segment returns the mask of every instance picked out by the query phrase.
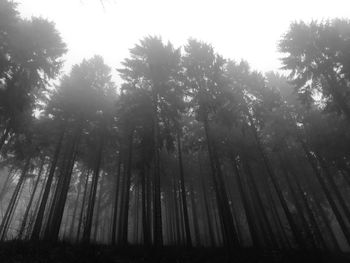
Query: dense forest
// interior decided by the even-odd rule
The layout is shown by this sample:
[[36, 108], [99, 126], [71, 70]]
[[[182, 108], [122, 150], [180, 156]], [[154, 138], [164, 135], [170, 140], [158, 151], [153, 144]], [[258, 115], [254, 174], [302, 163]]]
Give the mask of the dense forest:
[[[180, 49], [156, 36], [147, 36], [130, 49], [130, 53], [118, 69], [112, 69], [97, 55], [73, 66], [69, 73], [62, 75], [63, 56], [67, 49], [53, 23], [41, 18], [22, 19], [13, 1], [0, 0], [0, 241], [20, 240], [31, 242], [66, 242], [72, 244], [102, 244], [124, 247], [136, 245], [145, 248], [181, 247], [186, 248], [222, 248], [232, 251], [242, 248], [344, 252], [350, 249], [350, 116], [350, 20], [342, 19], [308, 23], [295, 21], [281, 38], [278, 46], [284, 67], [278, 72], [256, 72], [244, 61], [237, 62], [217, 54], [212, 45], [191, 38]], [[112, 74], [120, 74], [120, 84], [112, 81]]]

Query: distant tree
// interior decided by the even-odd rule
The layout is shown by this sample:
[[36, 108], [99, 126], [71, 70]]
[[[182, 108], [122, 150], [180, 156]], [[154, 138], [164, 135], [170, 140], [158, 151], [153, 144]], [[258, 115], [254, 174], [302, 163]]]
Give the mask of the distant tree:
[[293, 23], [288, 31], [282, 39], [279, 45], [280, 51], [287, 54], [282, 60], [284, 65], [283, 68], [291, 71], [290, 77], [303, 101], [309, 103], [317, 93], [321, 93], [328, 110], [342, 112], [350, 122], [350, 107], [349, 102], [350, 90], [349, 86], [350, 76], [350, 66], [349, 62], [350, 54], [350, 24], [349, 20], [336, 19], [319, 23], [314, 21], [309, 24], [303, 22]]
[[49, 80], [56, 77], [62, 64], [62, 55], [66, 52], [66, 48], [62, 40], [53, 23], [41, 18], [34, 18], [27, 20], [20, 18], [16, 9], [17, 5], [11, 1], [1, 0], [0, 3], [0, 107], [0, 129], [2, 133], [0, 136], [0, 150], [10, 135], [15, 132], [21, 124], [21, 119], [26, 118], [25, 115], [32, 115], [34, 106], [42, 96], [43, 92], [46, 88]]

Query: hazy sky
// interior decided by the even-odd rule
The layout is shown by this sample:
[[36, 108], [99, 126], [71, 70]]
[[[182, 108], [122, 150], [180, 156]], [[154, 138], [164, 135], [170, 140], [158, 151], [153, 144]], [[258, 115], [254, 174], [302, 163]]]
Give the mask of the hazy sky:
[[276, 0], [170, 0], [103, 0], [103, 6], [99, 0], [16, 0], [20, 2], [19, 9], [24, 16], [41, 16], [55, 22], [57, 27], [68, 46], [69, 51], [66, 57], [66, 71], [73, 64], [97, 54], [102, 55], [105, 59], [106, 63], [115, 68], [119, 67], [121, 61], [128, 56], [128, 50], [143, 37], [149, 35], [160, 35], [165, 41], [170, 40], [176, 47], [185, 44], [188, 38], [193, 37], [211, 43], [216, 51], [228, 58], [239, 60], [243, 58], [248, 61], [253, 68], [261, 71], [276, 70], [281, 66], [279, 60], [281, 56], [277, 51], [277, 44], [281, 36], [288, 28], [291, 21], [298, 20], [309, 21], [313, 19], [321, 20], [326, 18], [341, 17], [345, 18], [350, 17], [350, 0], [296, 0], [292, 1]]

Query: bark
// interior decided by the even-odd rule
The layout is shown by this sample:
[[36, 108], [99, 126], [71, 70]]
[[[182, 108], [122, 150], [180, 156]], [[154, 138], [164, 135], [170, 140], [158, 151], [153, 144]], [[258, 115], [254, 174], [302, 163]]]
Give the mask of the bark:
[[8, 173], [7, 177], [4, 183], [0, 193], [0, 201], [1, 203], [3, 199], [6, 194], [9, 187], [10, 180], [16, 172], [17, 170], [13, 167], [15, 166], [13, 166]]
[[206, 136], [209, 156], [209, 160], [210, 164], [212, 177], [215, 191], [218, 210], [221, 220], [221, 231], [223, 236], [223, 240], [225, 245], [228, 249], [229, 255], [231, 252], [230, 248], [238, 247], [238, 241], [237, 234], [234, 227], [232, 214], [231, 213], [226, 190], [224, 184], [221, 172], [221, 169], [218, 157], [213, 143], [211, 138], [207, 116], [205, 116], [204, 121], [204, 128]]
[[287, 184], [296, 208], [297, 210], [298, 215], [301, 219], [302, 224], [304, 229], [304, 231], [307, 237], [309, 242], [307, 243], [311, 245], [313, 249], [316, 249], [317, 246], [313, 236], [310, 230], [310, 228], [307, 220], [304, 214], [304, 212], [301, 205], [297, 195], [294, 189], [288, 172], [285, 167], [283, 167], [284, 171], [283, 171], [287, 181]]
[[185, 231], [186, 241], [186, 246], [188, 247], [192, 247], [192, 242], [190, 230], [189, 220], [187, 202], [186, 196], [186, 192], [184, 178], [184, 172], [182, 154], [180, 136], [179, 131], [177, 134], [178, 158], [180, 174], [180, 179], [182, 206], [184, 218]]
[[192, 218], [195, 240], [196, 247], [200, 245], [199, 227], [198, 220], [198, 216], [196, 206], [194, 193], [193, 184], [190, 184], [190, 198], [191, 204]]
[[83, 235], [83, 242], [88, 243], [90, 242], [92, 223], [97, 191], [98, 181], [99, 177], [102, 158], [104, 145], [104, 135], [102, 134], [97, 153], [96, 157], [96, 161], [91, 186], [89, 199], [87, 213], [85, 225]]
[[[81, 179], [79, 181], [77, 197], [76, 196], [75, 203], [73, 213], [72, 219], [71, 222], [69, 231], [70, 239], [73, 239], [74, 228], [76, 216], [76, 214], [78, 207], [79, 202], [79, 198], [81, 194], [81, 191], [82, 187], [81, 188], [82, 183]], [[81, 178], [84, 176], [84, 171], [83, 171], [80, 178]]]
[[327, 249], [327, 245], [325, 240], [323, 237], [322, 232], [316, 219], [312, 210], [312, 208], [309, 204], [305, 195], [298, 177], [295, 172], [294, 168], [289, 166], [289, 170], [292, 176], [297, 187], [297, 189], [299, 196], [300, 196], [305, 208], [311, 224], [313, 231], [321, 249]]
[[245, 170], [248, 177], [248, 179], [251, 183], [253, 192], [253, 194], [257, 203], [257, 207], [260, 212], [259, 214], [260, 214], [262, 218], [262, 222], [264, 226], [267, 230], [267, 236], [270, 240], [269, 241], [274, 248], [278, 247], [278, 243], [273, 232], [272, 227], [269, 220], [265, 210], [261, 195], [259, 193], [257, 185], [254, 176], [248, 163], [247, 163], [243, 166], [245, 166]]
[[100, 213], [101, 207], [102, 197], [104, 188], [104, 184], [105, 176], [102, 176], [102, 178], [100, 182], [99, 193], [98, 195], [97, 206], [95, 220], [94, 228], [93, 239], [96, 244], [97, 241], [97, 236], [99, 224]]
[[122, 225], [121, 240], [122, 245], [126, 245], [128, 241], [128, 231], [129, 211], [129, 203], [130, 195], [131, 177], [132, 168], [133, 148], [133, 138], [134, 130], [133, 130], [129, 133], [128, 144], [128, 156], [126, 173], [125, 198], [124, 203], [121, 204], [124, 205], [122, 221]]
[[65, 161], [61, 171], [60, 178], [59, 176], [57, 185], [52, 205], [49, 216], [48, 223], [45, 230], [45, 235], [44, 237], [46, 240], [57, 241], [59, 233], [61, 223], [63, 215], [71, 177], [75, 162], [81, 129], [79, 123], [75, 130], [71, 142], [70, 146], [66, 155]]
[[42, 198], [44, 191], [47, 179], [49, 172], [49, 170], [48, 169], [45, 175], [45, 178], [41, 185], [41, 189], [40, 192], [36, 201], [36, 205], [35, 206], [34, 211], [31, 216], [31, 221], [30, 219], [28, 230], [26, 235], [26, 239], [28, 239], [32, 236], [31, 235], [33, 228], [33, 226], [35, 222], [36, 217], [38, 213], [40, 205], [40, 200], [42, 200]]
[[141, 172], [141, 183], [142, 201], [141, 199], [142, 205], [142, 224], [143, 238], [143, 242], [146, 247], [147, 247], [151, 244], [150, 237], [149, 228], [149, 224], [147, 214], [147, 209], [146, 204], [147, 200], [146, 189], [146, 180], [145, 165], [143, 165]]
[[173, 199], [175, 215], [175, 223], [176, 237], [175, 241], [177, 245], [180, 245], [181, 243], [181, 238], [182, 240], [180, 229], [180, 221], [181, 219], [179, 215], [179, 212], [177, 200], [178, 200], [177, 193], [176, 182], [177, 182], [176, 178], [174, 178], [173, 185]]
[[333, 177], [330, 172], [330, 170], [327, 164], [323, 158], [321, 157], [319, 153], [316, 154], [316, 155], [319, 162], [321, 166], [324, 171], [324, 173], [328, 182], [328, 183], [335, 194], [338, 200], [338, 201], [342, 208], [347, 218], [350, 220], [350, 213], [349, 209], [346, 204], [346, 203], [339, 190], [338, 187], [337, 187]]
[[315, 175], [320, 184], [333, 211], [341, 228], [346, 239], [348, 243], [349, 245], [350, 243], [350, 233], [345, 221], [344, 220], [328, 188], [325, 182], [322, 177], [313, 157], [309, 151], [306, 145], [306, 143], [299, 138], [299, 141], [301, 144], [307, 159]]
[[121, 153], [119, 153], [118, 164], [117, 172], [115, 182], [115, 196], [113, 213], [112, 226], [112, 245], [115, 245], [116, 239], [117, 222], [118, 208], [119, 195], [119, 191], [121, 180], [121, 164], [122, 160]]
[[88, 171], [86, 174], [85, 184], [84, 187], [84, 191], [83, 195], [81, 208], [79, 218], [77, 231], [76, 242], [78, 242], [80, 237], [81, 225], [82, 225], [84, 212], [85, 204], [88, 190], [88, 186], [89, 176], [90, 172]]
[[10, 223], [14, 209], [16, 205], [19, 195], [19, 193], [25, 180], [25, 177], [27, 172], [29, 168], [30, 160], [28, 157], [27, 160], [26, 160], [20, 176], [19, 180], [13, 193], [5, 213], [0, 226], [0, 240], [3, 241], [6, 236], [8, 227]]
[[39, 210], [34, 224], [33, 231], [31, 237], [32, 240], [36, 240], [40, 238], [39, 237], [42, 226], [45, 210], [49, 195], [54, 175], [58, 159], [62, 144], [65, 132], [65, 128], [60, 134], [57, 144], [55, 148], [55, 152], [52, 161], [51, 165], [50, 170], [43, 195], [40, 204]]
[[240, 171], [239, 171], [237, 162], [233, 157], [232, 160], [232, 165], [234, 172], [236, 176], [237, 184], [240, 194], [245, 212], [249, 229], [251, 235], [253, 246], [257, 247], [261, 247], [261, 243], [259, 237], [257, 227], [253, 218], [254, 218], [253, 213], [249, 205], [248, 199], [244, 189]]
[[204, 176], [203, 174], [201, 160], [200, 156], [200, 152], [198, 152], [197, 156], [198, 160], [198, 164], [199, 174], [201, 178], [201, 187], [203, 199], [203, 206], [205, 213], [206, 221], [208, 229], [210, 245], [212, 247], [216, 246], [215, 245], [214, 233], [213, 232], [212, 224], [209, 211], [207, 196], [207, 192], [205, 187]]
[[163, 246], [162, 219], [161, 206], [161, 196], [160, 173], [160, 169], [159, 146], [159, 131], [158, 108], [158, 94], [153, 90], [153, 130], [154, 152], [154, 176], [153, 180], [154, 192], [153, 215], [154, 219], [154, 225], [153, 229], [154, 237], [154, 247], [158, 248]]
[[39, 182], [40, 181], [43, 170], [45, 159], [46, 158], [42, 158], [42, 159], [39, 171], [35, 185], [29, 201], [26, 208], [21, 225], [18, 236], [19, 239], [22, 239], [23, 234], [26, 226], [27, 224], [28, 217], [34, 198]]
[[271, 190], [268, 182], [265, 182], [265, 186], [267, 198], [268, 198], [271, 209], [273, 215], [273, 219], [275, 223], [275, 224], [279, 230], [281, 243], [281, 247], [284, 248], [291, 249], [292, 247], [291, 243], [290, 242], [285, 229], [283, 225], [282, 220], [278, 212], [276, 204], [271, 192]]
[[281, 204], [290, 226], [293, 234], [298, 245], [301, 249], [305, 249], [308, 247], [307, 246], [296, 224], [290, 211], [286, 201], [278, 184], [277, 178], [272, 168], [269, 160], [264, 150], [258, 135], [253, 119], [251, 115], [248, 110], [247, 114], [250, 122], [250, 126], [255, 139], [257, 145], [258, 151], [263, 161], [263, 163], [270, 178], [278, 197]]

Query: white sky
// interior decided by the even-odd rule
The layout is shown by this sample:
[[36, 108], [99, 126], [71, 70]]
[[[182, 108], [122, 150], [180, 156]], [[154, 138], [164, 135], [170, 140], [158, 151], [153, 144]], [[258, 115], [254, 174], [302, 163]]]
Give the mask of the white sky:
[[69, 50], [66, 56], [65, 70], [69, 69], [71, 65], [96, 54], [102, 55], [106, 63], [113, 68], [118, 68], [122, 60], [129, 56], [129, 50], [145, 36], [150, 35], [162, 36], [164, 41], [170, 40], [177, 47], [186, 43], [188, 38], [193, 37], [211, 43], [217, 52], [228, 58], [239, 60], [243, 58], [248, 61], [253, 68], [261, 71], [278, 70], [281, 65], [278, 59], [282, 56], [277, 51], [277, 44], [280, 38], [287, 30], [291, 21], [298, 20], [324, 19], [337, 17], [350, 18], [350, 0], [296, 0], [292, 1], [274, 0], [187, 0], [103, 0], [104, 9], [100, 0], [16, 0], [20, 3], [19, 9], [24, 17], [41, 16], [55, 22]]

